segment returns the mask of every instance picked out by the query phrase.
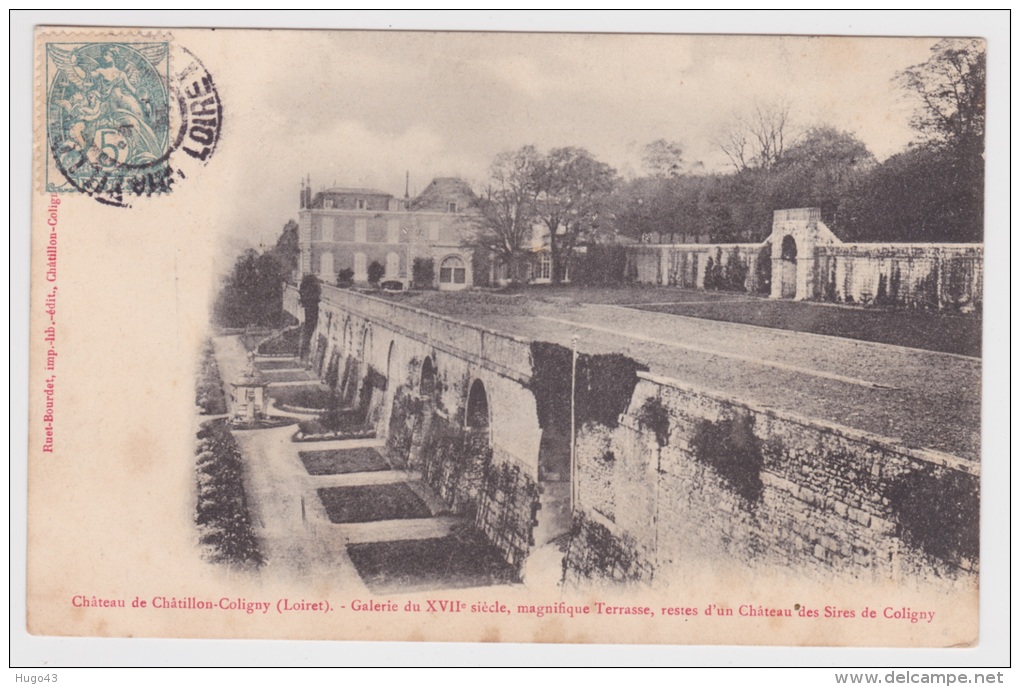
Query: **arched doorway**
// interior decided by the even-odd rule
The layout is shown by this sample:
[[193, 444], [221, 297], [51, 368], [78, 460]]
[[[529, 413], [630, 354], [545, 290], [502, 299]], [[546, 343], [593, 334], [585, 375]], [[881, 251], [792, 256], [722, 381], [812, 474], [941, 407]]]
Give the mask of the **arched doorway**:
[[[797, 258], [798, 250], [796, 242], [792, 235], [785, 235], [782, 240], [780, 257], [781, 273], [779, 277], [781, 281], [780, 298], [795, 298], [797, 294], [796, 282], [797, 272]], [[777, 276], [773, 274], [773, 279]]]
[[487, 430], [489, 426], [490, 422], [489, 406], [484, 385], [480, 380], [476, 379], [472, 384], [468, 396], [465, 423], [468, 428], [474, 430]]
[[419, 393], [426, 398], [431, 398], [435, 391], [436, 383], [436, 371], [430, 356], [427, 356], [422, 363], [421, 373], [419, 383]]

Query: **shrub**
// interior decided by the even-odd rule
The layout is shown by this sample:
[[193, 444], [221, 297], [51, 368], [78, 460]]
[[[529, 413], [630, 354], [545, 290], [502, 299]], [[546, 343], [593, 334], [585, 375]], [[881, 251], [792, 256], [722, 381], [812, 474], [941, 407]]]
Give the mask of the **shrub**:
[[196, 387], [196, 404], [201, 409], [201, 413], [207, 415], [218, 415], [227, 413], [227, 406], [221, 378], [214, 355], [211, 341], [207, 341], [200, 364], [198, 380]]
[[259, 568], [265, 561], [253, 529], [244, 493], [242, 460], [235, 439], [224, 421], [213, 421], [204, 424], [197, 435], [199, 440], [196, 462], [197, 495], [195, 521], [200, 533], [200, 542], [208, 547], [207, 554], [211, 560], [244, 569]]
[[343, 288], [348, 288], [353, 285], [354, 279], [354, 271], [350, 268], [345, 268], [338, 271], [337, 276], [337, 286]]
[[433, 258], [426, 258], [418, 257], [413, 260], [412, 271], [412, 276], [413, 288], [418, 289], [426, 289], [433, 288], [435, 279], [435, 267]]
[[377, 261], [372, 261], [367, 268], [367, 276], [369, 284], [377, 285], [384, 275], [385, 273], [385, 267]]
[[628, 264], [626, 248], [620, 245], [591, 244], [587, 247], [585, 253], [579, 255], [573, 260], [571, 279], [579, 284], [588, 285], [601, 285], [622, 283], [628, 280]]
[[401, 291], [404, 287], [403, 283], [397, 280], [388, 280], [381, 283], [381, 288], [385, 290], [394, 291]]

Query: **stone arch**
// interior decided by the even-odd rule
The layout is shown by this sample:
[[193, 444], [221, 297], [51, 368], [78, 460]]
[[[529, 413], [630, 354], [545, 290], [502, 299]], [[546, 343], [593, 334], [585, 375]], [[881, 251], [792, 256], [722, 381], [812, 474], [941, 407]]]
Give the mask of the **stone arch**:
[[431, 397], [435, 393], [437, 376], [435, 366], [433, 363], [431, 356], [426, 356], [422, 363], [418, 390], [420, 394], [427, 397]]
[[344, 357], [352, 354], [353, 348], [353, 330], [351, 318], [347, 317], [344, 322], [343, 330], [342, 349]]
[[367, 365], [370, 361], [371, 352], [372, 336], [371, 326], [366, 323], [363, 330], [361, 339], [360, 356], [363, 363]]
[[469, 429], [480, 430], [488, 430], [490, 423], [490, 407], [486, 390], [483, 382], [479, 379], [475, 379], [471, 385], [468, 395], [465, 416], [465, 424]]
[[797, 263], [798, 249], [797, 242], [793, 235], [787, 234], [783, 237], [780, 247], [780, 275], [773, 275], [773, 279], [779, 278], [780, 282], [780, 298], [795, 298], [797, 294]]
[[395, 341], [391, 339], [387, 349], [387, 353], [385, 371], [387, 382], [387, 388], [392, 389], [396, 386], [393, 382], [394, 371], [393, 367], [394, 361]]

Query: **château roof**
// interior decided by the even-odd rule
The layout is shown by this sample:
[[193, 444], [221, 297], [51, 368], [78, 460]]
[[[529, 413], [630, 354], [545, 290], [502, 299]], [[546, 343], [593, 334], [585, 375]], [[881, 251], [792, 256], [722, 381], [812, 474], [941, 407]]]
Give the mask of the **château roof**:
[[368, 195], [392, 197], [392, 194], [377, 189], [350, 187], [334, 187], [318, 192], [325, 194], [352, 195], [359, 195], [363, 196]]
[[456, 177], [437, 177], [415, 198], [409, 204], [410, 210], [433, 210], [446, 211], [448, 202], [453, 201], [457, 203], [459, 209], [465, 209], [475, 203], [477, 198], [469, 185], [461, 179]]

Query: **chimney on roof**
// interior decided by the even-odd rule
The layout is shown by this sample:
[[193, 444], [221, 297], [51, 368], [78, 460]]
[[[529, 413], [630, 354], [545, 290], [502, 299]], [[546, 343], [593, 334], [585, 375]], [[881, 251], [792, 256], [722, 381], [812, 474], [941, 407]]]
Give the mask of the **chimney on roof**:
[[405, 174], [405, 191], [404, 198], [405, 200], [409, 199], [409, 170], [407, 170]]

